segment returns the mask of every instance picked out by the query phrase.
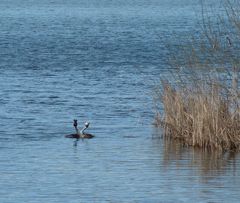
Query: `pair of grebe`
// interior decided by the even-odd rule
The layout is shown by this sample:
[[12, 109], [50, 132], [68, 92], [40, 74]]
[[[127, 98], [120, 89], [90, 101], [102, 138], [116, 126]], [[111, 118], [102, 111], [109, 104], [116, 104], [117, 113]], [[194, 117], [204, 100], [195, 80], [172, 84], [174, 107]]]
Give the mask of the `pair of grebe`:
[[81, 138], [90, 139], [94, 137], [94, 135], [87, 133], [83, 132], [89, 127], [90, 123], [88, 122], [86, 122], [85, 125], [82, 130], [80, 130], [78, 129], [78, 125], [77, 120], [74, 120], [73, 125], [76, 131], [76, 133], [74, 134], [67, 135], [64, 137], [69, 138], [74, 138], [78, 139]]

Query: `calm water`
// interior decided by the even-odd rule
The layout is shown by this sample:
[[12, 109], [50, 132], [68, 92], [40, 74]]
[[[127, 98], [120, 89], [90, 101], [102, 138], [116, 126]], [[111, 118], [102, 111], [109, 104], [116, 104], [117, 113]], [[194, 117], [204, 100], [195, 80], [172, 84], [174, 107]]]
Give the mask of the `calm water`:
[[[174, 0], [170, 3], [166, 0], [131, 0], [127, 1], [93, 0], [59, 0], [45, 1], [29, 0], [1, 0], [0, 5], [0, 124], [0, 203], [25, 202], [63, 202], [184, 202], [239, 202], [239, 188], [240, 184], [239, 155], [227, 154], [223, 156], [184, 149], [174, 143], [152, 138], [158, 132], [152, 127], [153, 111], [151, 97], [151, 88], [161, 75], [168, 76], [169, 68], [168, 64], [169, 52], [166, 44], [176, 45], [193, 32], [195, 12], [199, 8], [194, 0]], [[78, 141], [78, 146], [73, 146], [73, 140], [64, 138], [64, 134], [74, 133], [71, 121], [77, 117], [81, 125], [87, 120], [91, 122], [89, 131], [97, 136], [94, 140]]]

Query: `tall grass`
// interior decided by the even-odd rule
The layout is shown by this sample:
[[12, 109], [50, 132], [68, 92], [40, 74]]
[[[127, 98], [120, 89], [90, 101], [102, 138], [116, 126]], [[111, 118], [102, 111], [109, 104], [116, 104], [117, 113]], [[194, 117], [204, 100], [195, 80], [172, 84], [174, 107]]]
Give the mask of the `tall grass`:
[[[181, 81], [177, 83], [166, 80], [162, 80], [160, 87], [155, 90], [155, 102], [160, 103], [164, 113], [158, 109], [155, 119], [155, 125], [164, 129], [163, 133], [165, 137], [181, 140], [186, 145], [212, 150], [231, 151], [240, 150], [240, 99], [239, 82], [240, 62], [238, 58], [240, 55], [239, 49], [240, 23], [240, 13], [237, 9], [233, 9], [233, 5], [228, 1], [225, 8], [227, 23], [218, 24], [218, 29], [215, 29], [216, 25], [212, 24], [207, 15], [202, 16], [203, 31], [200, 39], [191, 41], [187, 51], [182, 51], [182, 56], [181, 61], [175, 60], [174, 65], [177, 67], [185, 64], [184, 70], [192, 69], [195, 67], [201, 67], [205, 69], [194, 71], [190, 71], [185, 75], [176, 74], [174, 79]], [[232, 30], [230, 34], [234, 33], [234, 36], [230, 38], [224, 31], [226, 27]]]
[[213, 150], [217, 149], [222, 150], [240, 150], [240, 91], [234, 92], [226, 88], [216, 81], [210, 84], [206, 83], [196, 83], [194, 86], [177, 89], [165, 81], [162, 82], [163, 88], [163, 93], [160, 95], [164, 110], [162, 118], [160, 113], [158, 113], [155, 119], [155, 124], [158, 126], [163, 127], [164, 131], [164, 136], [180, 140], [187, 145]]

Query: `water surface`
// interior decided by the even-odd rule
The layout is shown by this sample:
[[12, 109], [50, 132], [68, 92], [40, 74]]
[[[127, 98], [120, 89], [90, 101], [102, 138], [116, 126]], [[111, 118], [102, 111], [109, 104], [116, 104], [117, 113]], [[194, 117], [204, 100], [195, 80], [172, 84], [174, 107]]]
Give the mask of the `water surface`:
[[[171, 2], [162, 0], [138, 1], [97, 1], [93, 0], [87, 1], [61, 1], [9, 0], [0, 2], [1, 11], [0, 16], [0, 124], [0, 202], [8, 203], [17, 202], [166, 202], [239, 202], [239, 155], [227, 154], [223, 156], [193, 151], [152, 137], [157, 133], [151, 124], [154, 114], [151, 93], [152, 88], [160, 75], [168, 77], [170, 67], [168, 63], [169, 56], [168, 43], [175, 45], [194, 32], [195, 20], [195, 11], [201, 8], [192, 0], [176, 1]], [[73, 140], [65, 139], [64, 135], [73, 132], [72, 121], [76, 117], [81, 125], [87, 120], [91, 122], [89, 131], [97, 136], [94, 140], [78, 141], [78, 146], [73, 146]]]

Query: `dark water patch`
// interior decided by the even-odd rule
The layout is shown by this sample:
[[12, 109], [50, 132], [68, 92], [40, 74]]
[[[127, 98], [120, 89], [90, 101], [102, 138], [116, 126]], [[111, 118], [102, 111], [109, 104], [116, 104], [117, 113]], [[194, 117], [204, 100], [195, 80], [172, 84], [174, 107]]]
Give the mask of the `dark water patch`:
[[61, 97], [58, 96], [52, 95], [47, 98], [51, 99], [59, 99]]
[[[6, 137], [4, 137], [5, 132], [4, 134], [4, 132], [0, 132], [1, 136], [2, 135], [0, 139], [0, 141], [5, 142], [3, 141], [8, 141], [12, 138]], [[1, 146], [1, 148], [6, 148], [3, 146]]]
[[129, 135], [125, 135], [125, 136], [122, 137], [124, 138], [137, 138], [138, 136]]

